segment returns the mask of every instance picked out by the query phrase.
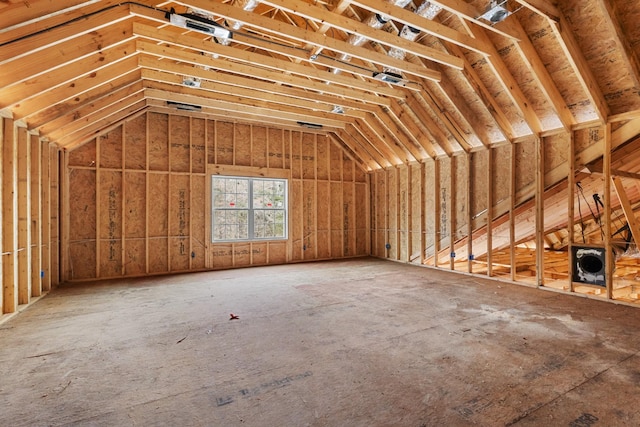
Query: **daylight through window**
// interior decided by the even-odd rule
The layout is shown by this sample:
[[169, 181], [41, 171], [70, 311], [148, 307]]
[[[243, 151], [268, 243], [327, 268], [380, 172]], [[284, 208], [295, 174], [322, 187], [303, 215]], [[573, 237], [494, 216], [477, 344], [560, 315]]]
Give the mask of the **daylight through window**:
[[283, 179], [278, 179], [220, 176], [212, 176], [212, 242], [287, 239], [287, 181]]

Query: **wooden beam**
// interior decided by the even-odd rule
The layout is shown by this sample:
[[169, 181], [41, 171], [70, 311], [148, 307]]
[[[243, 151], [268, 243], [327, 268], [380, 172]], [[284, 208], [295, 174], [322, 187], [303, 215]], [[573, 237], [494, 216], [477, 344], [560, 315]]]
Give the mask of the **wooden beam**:
[[604, 233], [605, 261], [605, 279], [607, 294], [607, 298], [611, 299], [613, 295], [613, 275], [615, 264], [611, 243], [611, 181], [611, 169], [612, 139], [612, 127], [610, 123], [604, 124], [604, 149], [603, 153], [604, 167], [604, 189], [603, 187], [604, 199], [603, 203]]
[[[51, 88], [41, 95], [24, 100], [18, 105], [13, 106], [12, 110], [17, 119], [29, 119], [31, 116], [41, 112], [47, 114], [56, 109], [62, 103], [67, 102], [72, 104], [76, 103], [82, 103], [86, 99], [82, 95], [87, 94], [97, 88], [102, 86], [105, 91], [114, 90], [122, 77], [130, 73], [137, 68], [137, 56], [133, 57], [109, 64], [105, 67], [90, 73], [78, 76], [64, 85]], [[136, 78], [140, 78], [138, 73]]]
[[585, 93], [592, 105], [595, 113], [601, 123], [607, 122], [610, 113], [610, 109], [599, 86], [598, 82], [593, 74], [589, 65], [586, 60], [582, 51], [578, 45], [568, 23], [561, 13], [559, 22], [549, 19], [552, 28], [562, 49]]
[[17, 248], [18, 252], [17, 256], [18, 268], [18, 304], [27, 304], [31, 301], [32, 287], [31, 264], [32, 259], [31, 234], [31, 145], [26, 128], [19, 127], [17, 131], [17, 226]]
[[39, 297], [42, 293], [42, 280], [41, 276], [42, 266], [42, 219], [41, 215], [42, 207], [42, 144], [38, 135], [30, 135], [31, 155], [31, 167], [30, 171], [31, 195], [31, 245], [32, 249], [31, 276], [32, 285], [31, 294], [32, 297]]
[[607, 33], [611, 35], [618, 51], [621, 53], [622, 60], [629, 72], [630, 76], [634, 83], [636, 88], [640, 87], [640, 60], [638, 55], [631, 44], [625, 31], [622, 27], [619, 18], [616, 4], [609, 0], [596, 0], [596, 3], [600, 8], [605, 17], [605, 24], [607, 27]]
[[[233, 85], [233, 92], [248, 94], [252, 93], [260, 99], [281, 99], [283, 103], [290, 105], [298, 105], [297, 101], [315, 104], [315, 109], [324, 109], [330, 111], [337, 105], [344, 108], [346, 114], [349, 110], [377, 112], [377, 104], [365, 103], [360, 101], [333, 96], [278, 84], [266, 84], [256, 85], [256, 79], [219, 72], [212, 69], [206, 70], [196, 66], [166, 61], [159, 61], [152, 57], [141, 56], [139, 62], [143, 79], [163, 81], [172, 80], [188, 76], [201, 79], [201, 88], [218, 92], [224, 87], [224, 93], [228, 93]], [[385, 105], [389, 104], [389, 100], [383, 100]], [[250, 90], [250, 92], [243, 92], [243, 90]], [[167, 77], [172, 74], [175, 77]]]
[[[424, 45], [401, 38], [400, 36], [377, 30], [359, 21], [323, 9], [304, 2], [292, 2], [288, 0], [262, 0], [261, 2], [315, 21], [321, 22], [346, 32], [358, 34], [370, 40], [389, 46], [395, 46], [423, 58], [454, 68], [461, 69], [462, 65], [460, 59]], [[415, 17], [428, 23], [420, 22], [416, 28], [427, 26], [432, 32], [440, 32], [442, 37], [448, 37], [459, 42], [462, 38], [466, 44], [476, 47], [476, 43], [465, 35], [449, 28], [424, 19], [410, 12], [405, 11], [409, 16], [409, 20], [414, 21]], [[400, 21], [403, 9], [394, 6], [391, 14], [382, 12], [385, 15], [389, 15]], [[366, 2], [352, 1], [351, 3], [364, 7]], [[378, 5], [390, 5], [386, 3], [378, 2]]]
[[568, 242], [567, 246], [568, 266], [568, 272], [569, 288], [570, 292], [574, 292], [575, 290], [574, 284], [572, 279], [574, 269], [572, 255], [572, 247], [574, 243], [575, 229], [574, 225], [575, 211], [575, 190], [576, 186], [575, 173], [575, 133], [570, 131], [567, 156], [569, 164], [569, 168], [567, 178], [568, 193], [567, 202], [567, 210], [568, 214], [567, 223]]
[[[55, 73], [46, 73], [29, 79], [16, 85], [0, 89], [0, 108], [9, 107], [14, 107], [25, 100], [42, 95], [46, 97], [50, 90], [78, 78], [80, 76], [90, 75], [107, 66], [110, 64], [118, 62], [135, 55], [135, 45], [132, 40], [127, 42], [117, 45], [67, 64], [57, 69]], [[68, 88], [68, 92], [72, 92], [74, 88]]]
[[[439, 39], [444, 40], [478, 53], [485, 55], [489, 54], [489, 48], [484, 41], [478, 40], [444, 25], [418, 15], [412, 11], [401, 8], [392, 4], [377, 0], [352, 0], [351, 3], [367, 9], [373, 12], [385, 16], [391, 16], [394, 20], [418, 29]], [[379, 42], [392, 46], [396, 46], [406, 51], [411, 52], [403, 44], [395, 43], [390, 44], [378, 40]], [[456, 68], [461, 69], [463, 65], [459, 62]], [[283, 2], [287, 0], [281, 0], [278, 2]]]
[[537, 138], [536, 143], [536, 192], [535, 196], [536, 212], [536, 230], [535, 234], [536, 248], [536, 282], [538, 286], [543, 286], [545, 281], [544, 276], [544, 229], [545, 225], [544, 216], [544, 167], [545, 163], [544, 148], [544, 138]]
[[[340, 80], [343, 85], [328, 85], [321, 79], [333, 73], [317, 71], [316, 75], [323, 77], [318, 81], [309, 79], [305, 77], [285, 74], [280, 71], [271, 71], [244, 64], [209, 57], [166, 46], [161, 46], [140, 40], [136, 43], [138, 51], [161, 58], [174, 60], [199, 66], [205, 66], [257, 79], [256, 83], [262, 86], [270, 84], [283, 84], [303, 89], [376, 104], [386, 104], [387, 100], [377, 94], [403, 99], [406, 95], [403, 91], [375, 85], [368, 86], [369, 92], [351, 89], [350, 83], [356, 84], [357, 80], [343, 76]], [[338, 81], [333, 76], [331, 81]]]
[[13, 120], [4, 118], [3, 123], [2, 168], [2, 261], [3, 313], [12, 313], [16, 311], [19, 303], [18, 280], [17, 240], [18, 234], [18, 219], [17, 198], [18, 194], [17, 169], [17, 137], [15, 125]]
[[640, 222], [636, 217], [629, 199], [627, 196], [621, 177], [611, 176], [612, 183], [621, 205], [623, 212], [632, 234], [636, 247], [640, 247]]

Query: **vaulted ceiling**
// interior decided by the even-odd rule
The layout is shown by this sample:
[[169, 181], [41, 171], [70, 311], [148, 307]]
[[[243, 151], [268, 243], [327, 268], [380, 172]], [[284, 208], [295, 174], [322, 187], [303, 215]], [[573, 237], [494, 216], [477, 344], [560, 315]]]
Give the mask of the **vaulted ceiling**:
[[[196, 109], [189, 113], [215, 118], [327, 133], [344, 146], [364, 168], [371, 170], [409, 162], [452, 155], [640, 116], [640, 2], [634, 0], [511, 0], [498, 2], [510, 15], [497, 24], [481, 17], [491, 6], [489, 0], [393, 0], [187, 0], [183, 1], [5, 0], [0, 3], [0, 111], [63, 148], [71, 150], [140, 111], [176, 111], [175, 107]], [[219, 25], [217, 36], [171, 23], [171, 18], [189, 12]]]

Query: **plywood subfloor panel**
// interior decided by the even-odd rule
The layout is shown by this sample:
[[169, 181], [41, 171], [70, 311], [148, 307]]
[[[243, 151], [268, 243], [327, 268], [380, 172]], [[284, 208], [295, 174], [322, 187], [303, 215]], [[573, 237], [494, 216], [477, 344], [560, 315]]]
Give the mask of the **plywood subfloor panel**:
[[[0, 389], [3, 425], [163, 425], [168, 423], [184, 425], [303, 426], [369, 426], [560, 425], [639, 425], [640, 415], [636, 409], [637, 375], [640, 319], [636, 309], [398, 263], [367, 259], [246, 269], [63, 286], [0, 327], [0, 347], [4, 383], [12, 386]], [[230, 312], [240, 317], [230, 322]]]

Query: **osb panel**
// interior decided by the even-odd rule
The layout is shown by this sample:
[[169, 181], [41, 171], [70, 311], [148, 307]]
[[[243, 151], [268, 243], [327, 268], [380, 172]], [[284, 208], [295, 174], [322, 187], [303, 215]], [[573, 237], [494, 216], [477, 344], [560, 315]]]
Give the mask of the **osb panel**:
[[96, 277], [96, 243], [95, 239], [90, 241], [70, 242], [69, 245], [70, 269], [70, 279], [72, 280], [91, 279]]
[[216, 245], [214, 249], [211, 254], [212, 258], [212, 268], [227, 268], [233, 266], [233, 249], [232, 245], [228, 244], [226, 245]]
[[411, 191], [409, 196], [410, 198], [410, 205], [412, 214], [411, 221], [409, 225], [409, 229], [412, 233], [411, 240], [412, 244], [410, 250], [412, 255], [420, 252], [422, 224], [422, 216], [421, 194], [424, 190], [421, 185], [421, 174], [422, 170], [420, 165], [414, 164], [410, 166], [410, 175]]
[[297, 179], [302, 178], [302, 133], [298, 132], [291, 132], [290, 149], [290, 156], [288, 156], [290, 166], [291, 170], [291, 174], [292, 178]]
[[354, 192], [355, 227], [356, 235], [355, 233], [356, 245], [355, 249], [356, 251], [356, 255], [363, 255], [367, 254], [367, 236], [370, 231], [367, 226], [367, 211], [366, 207], [368, 187], [364, 184], [359, 183], [354, 185]]
[[122, 273], [122, 244], [121, 240], [100, 240], [100, 258], [99, 262], [100, 268], [100, 277], [111, 277], [120, 276]]
[[267, 251], [268, 243], [264, 242], [265, 243], [257, 243], [253, 242], [251, 246], [252, 256], [252, 265], [263, 265], [267, 263]]
[[382, 256], [383, 252], [382, 251], [384, 245], [382, 242], [384, 234], [382, 230], [384, 221], [384, 199], [381, 194], [383, 193], [381, 181], [384, 179], [384, 170], [377, 170], [371, 174], [371, 227], [373, 231], [371, 251], [374, 256]]
[[530, 106], [531, 106], [542, 123], [543, 129], [547, 130], [561, 128], [562, 124], [556, 115], [552, 113], [553, 109], [542, 92], [529, 66], [524, 60], [516, 45], [509, 40], [498, 35], [491, 34], [492, 38], [500, 56], [507, 68], [518, 84]]
[[435, 242], [435, 217], [434, 206], [435, 208], [437, 194], [435, 190], [436, 186], [435, 178], [435, 161], [429, 161], [425, 163], [425, 189], [424, 187], [425, 195], [425, 242], [427, 250], [427, 254], [424, 256], [433, 255], [433, 250]]
[[[603, 129], [599, 127], [592, 128], [579, 130], [574, 132], [574, 146], [576, 154], [581, 152], [604, 139], [604, 133]], [[576, 164], [576, 168], [579, 168], [584, 165], [581, 165]]]
[[409, 176], [408, 178], [409, 168], [406, 166], [402, 166], [397, 168], [399, 183], [399, 211], [398, 213], [399, 217], [400, 239], [399, 245], [400, 253], [400, 260], [407, 260], [409, 255], [407, 252], [408, 248], [409, 212], [410, 206], [408, 189]]
[[74, 166], [95, 167], [96, 157], [96, 144], [95, 140], [93, 140], [69, 152], [69, 166]]
[[206, 121], [202, 119], [192, 118], [191, 121], [191, 167], [193, 173], [206, 173], [206, 161], [205, 157], [206, 151]]
[[289, 192], [290, 202], [289, 204], [292, 208], [289, 213], [290, 217], [289, 238], [292, 245], [292, 260], [302, 260], [303, 234], [303, 199], [302, 182], [299, 180], [292, 180], [290, 183], [290, 188]]
[[100, 159], [99, 166], [105, 168], [122, 168], [122, 147], [123, 127], [119, 126], [106, 134], [99, 137], [98, 139], [98, 143], [100, 154]]
[[[490, 167], [493, 174], [492, 176], [493, 196], [492, 202], [495, 207], [498, 204], [502, 201], [510, 197], [510, 189], [511, 175], [510, 171], [511, 157], [511, 147], [507, 145], [493, 148], [492, 163]], [[535, 167], [535, 161], [533, 166]]]
[[318, 136], [317, 149], [316, 153], [317, 169], [317, 180], [329, 180], [329, 153], [331, 141], [327, 137]]
[[189, 269], [189, 261], [190, 257], [189, 244], [189, 238], [185, 236], [186, 237], [170, 237], [170, 269], [172, 271], [185, 271]]
[[544, 148], [544, 163], [545, 173], [550, 171], [568, 161], [569, 134], [559, 134], [552, 136], [543, 138]]
[[92, 239], [96, 238], [96, 170], [72, 169], [69, 172], [69, 185], [71, 190], [69, 193], [69, 210], [71, 213], [69, 221], [69, 240], [72, 242], [77, 240]]
[[[587, 62], [594, 75], [613, 114], [621, 113], [640, 108], [640, 101], [639, 90], [631, 76], [623, 56], [624, 52], [618, 49], [613, 37], [614, 33], [605, 20], [608, 20], [598, 2], [587, 2], [576, 0], [567, 0], [562, 3], [561, 8], [564, 13], [578, 44], [584, 53]], [[632, 27], [638, 27], [638, 21], [633, 21]], [[639, 16], [636, 11], [635, 17]]]
[[517, 172], [515, 177], [516, 193], [522, 189], [530, 185], [535, 183], [536, 171], [537, 164], [536, 159], [536, 141], [527, 141], [515, 145], [516, 165], [516, 170]]
[[234, 266], [240, 267], [247, 266], [251, 265], [251, 245], [248, 243], [242, 243], [240, 244], [234, 244], [234, 253], [233, 251], [234, 259]]
[[284, 168], [285, 161], [284, 156], [284, 143], [283, 132], [284, 131], [270, 128], [267, 133], [268, 141], [268, 167], [273, 168]]
[[147, 149], [146, 138], [147, 133], [146, 129], [147, 121], [147, 116], [143, 114], [125, 123], [125, 155], [124, 159], [125, 163], [125, 168], [129, 169], [144, 170], [146, 167], [146, 147]]
[[443, 79], [443, 84], [446, 84], [455, 90], [460, 99], [459, 103], [465, 105], [470, 112], [466, 118], [470, 121], [473, 128], [479, 136], [486, 135], [489, 143], [503, 142], [505, 137], [480, 97], [476, 93], [465, 76], [457, 70], [450, 67], [442, 67]]
[[488, 150], [483, 150], [471, 154], [471, 158], [470, 162], [471, 166], [471, 181], [469, 185], [471, 186], [471, 194], [470, 207], [472, 217], [479, 215], [482, 212], [486, 211], [488, 204], [488, 186], [487, 173], [489, 169], [488, 160]]
[[328, 231], [317, 231], [317, 250], [319, 259], [325, 259], [330, 258], [331, 254], [331, 243], [330, 239], [331, 233]]
[[146, 226], [146, 174], [137, 172], [125, 172], [125, 187], [124, 191], [125, 197], [125, 238], [144, 238]]
[[367, 237], [369, 234], [369, 230], [357, 229], [356, 232], [356, 255], [368, 255], [367, 248]]
[[354, 256], [356, 251], [355, 232], [356, 225], [355, 222], [355, 212], [354, 189], [353, 185], [346, 184], [348, 185], [343, 185], [343, 234], [343, 252], [344, 256]]
[[517, 15], [529, 37], [533, 45], [568, 107], [578, 122], [584, 122], [595, 118], [590, 103], [562, 49], [554, 32], [551, 28], [547, 19], [534, 12], [524, 8]]
[[251, 166], [252, 148], [252, 130], [251, 125], [243, 124], [236, 124], [235, 127], [234, 137], [235, 159], [235, 165], [244, 166]]
[[160, 273], [169, 271], [168, 268], [168, 250], [167, 237], [158, 237], [149, 239], [149, 271], [152, 273]]
[[[461, 109], [466, 107], [464, 105], [459, 107], [454, 104], [449, 96], [443, 89], [443, 87], [446, 82], [439, 82], [439, 83], [428, 81], [426, 85], [437, 100], [438, 99], [442, 109], [446, 111], [449, 117], [451, 117], [452, 121], [457, 124], [462, 133], [472, 146], [480, 146], [482, 143], [469, 123], [472, 122], [475, 126], [476, 118], [474, 117], [466, 117], [461, 114]], [[478, 135], [480, 135], [484, 128], [478, 128]]]
[[234, 124], [225, 122], [216, 122], [215, 137], [215, 152], [214, 163], [228, 165], [234, 165]]
[[150, 173], [148, 177], [149, 195], [148, 205], [149, 215], [148, 233], [150, 237], [166, 237], [168, 234], [168, 174]]
[[316, 199], [317, 207], [317, 229], [318, 231], [330, 229], [330, 186], [328, 182], [324, 181], [317, 181], [317, 201]]
[[146, 248], [145, 241], [140, 239], [125, 239], [125, 275], [135, 276], [136, 275], [144, 275], [146, 272]]
[[253, 126], [252, 131], [252, 150], [251, 154], [252, 160], [252, 166], [259, 167], [267, 167], [267, 128], [260, 126]]
[[206, 120], [205, 129], [206, 127], [206, 142], [207, 162], [210, 164], [216, 164], [216, 145], [215, 140], [217, 135], [216, 130], [216, 122], [211, 120]]
[[122, 173], [115, 171], [101, 170], [98, 187], [100, 204], [99, 209], [100, 228], [99, 233], [100, 239], [120, 239], [122, 236]]
[[[171, 236], [184, 237], [189, 235], [190, 225], [190, 177], [183, 175], [171, 175], [170, 180], [169, 218], [169, 233]], [[188, 243], [187, 250], [188, 252]]]
[[469, 174], [469, 168], [468, 155], [455, 157], [456, 164], [456, 168], [455, 211], [455, 233], [456, 231], [455, 240], [466, 235], [466, 226], [468, 222], [468, 198]]
[[387, 218], [388, 241], [390, 248], [387, 252], [388, 257], [397, 258], [400, 243], [397, 238], [398, 224], [398, 205], [397, 201], [398, 195], [398, 168], [387, 169], [387, 194], [388, 220]]
[[289, 131], [282, 131], [283, 147], [284, 169], [292, 169], [292, 163], [291, 159], [292, 153], [292, 148], [293, 132]]
[[[440, 167], [440, 180], [439, 184], [440, 192], [439, 196], [440, 198], [440, 210], [439, 217], [440, 222], [439, 237], [441, 242], [449, 239], [450, 229], [450, 216], [452, 212], [451, 199], [451, 182], [450, 178], [451, 170], [451, 158], [439, 159]], [[443, 247], [444, 243], [440, 246]]]
[[342, 206], [342, 184], [332, 182], [330, 185], [330, 201], [331, 205], [330, 214], [330, 224], [332, 232], [331, 237], [332, 242], [331, 255], [333, 257], [338, 257], [342, 256], [342, 237], [343, 226], [342, 217], [343, 213]]
[[531, 131], [513, 103], [510, 96], [502, 85], [485, 58], [476, 53], [468, 52], [466, 56], [472, 67], [477, 73], [482, 82], [496, 101], [513, 127], [516, 136], [528, 135]]
[[335, 181], [340, 181], [342, 178], [342, 166], [341, 162], [342, 158], [342, 150], [334, 143], [330, 143], [330, 180]]
[[355, 164], [353, 160], [349, 157], [343, 154], [342, 163], [343, 167], [343, 171], [342, 178], [345, 182], [353, 182], [354, 180], [354, 172]]
[[313, 134], [302, 134], [302, 152], [301, 156], [302, 168], [302, 179], [315, 179], [316, 175], [316, 136]]
[[268, 262], [271, 264], [279, 264], [287, 262], [287, 246], [286, 242], [268, 242]]
[[191, 176], [191, 202], [190, 206], [191, 222], [191, 243], [192, 251], [195, 256], [192, 259], [192, 269], [201, 269], [205, 268], [206, 260], [205, 255], [206, 243], [209, 238], [206, 234], [206, 178], [205, 176]]
[[316, 198], [315, 181], [304, 180], [302, 184], [303, 192], [303, 216], [302, 220], [303, 224], [303, 257], [306, 259], [311, 259], [316, 258], [315, 248], [317, 243], [316, 226], [316, 213], [317, 215]]
[[148, 114], [149, 125], [148, 149], [149, 155], [149, 169], [153, 170], [166, 171], [168, 170], [169, 159], [168, 138], [168, 116], [164, 114], [150, 113]]
[[360, 167], [359, 165], [355, 164], [354, 169], [354, 178], [356, 182], [360, 182], [365, 183], [367, 178], [367, 174], [365, 170]]
[[355, 228], [358, 229], [367, 230], [367, 214], [368, 210], [366, 209], [367, 199], [367, 194], [368, 190], [366, 184], [358, 183], [354, 185], [355, 191], [354, 197], [355, 211]]
[[172, 115], [169, 119], [170, 139], [170, 151], [169, 149], [170, 165], [171, 171], [184, 172], [190, 172], [190, 121], [189, 117]]
[[337, 258], [342, 257], [342, 249], [343, 251], [342, 241], [344, 236], [342, 231], [332, 230], [330, 234], [331, 246], [331, 258]]

